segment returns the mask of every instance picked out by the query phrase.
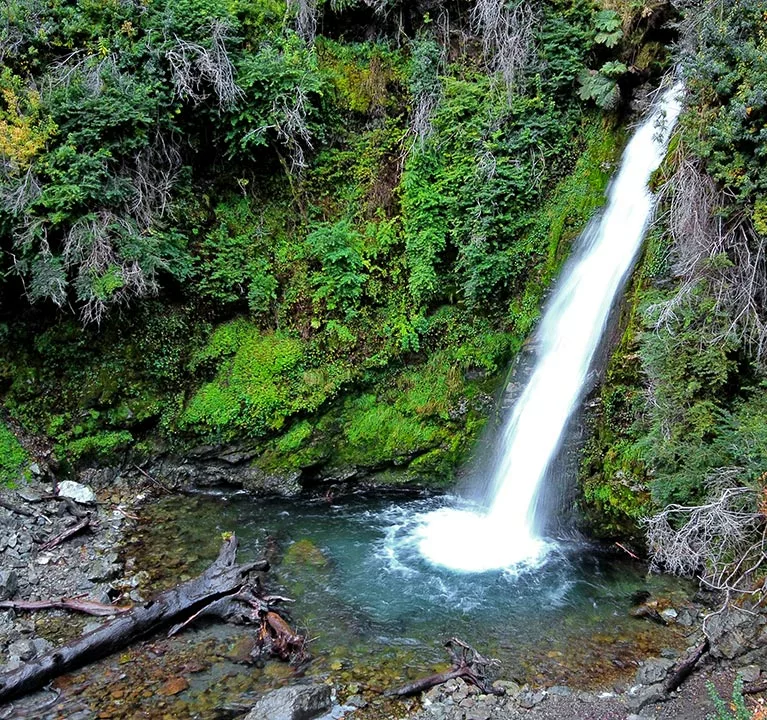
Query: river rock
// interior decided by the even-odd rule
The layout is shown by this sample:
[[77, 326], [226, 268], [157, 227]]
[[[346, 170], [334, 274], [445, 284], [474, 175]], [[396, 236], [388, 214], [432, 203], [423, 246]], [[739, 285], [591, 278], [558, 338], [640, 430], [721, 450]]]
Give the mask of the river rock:
[[643, 685], [652, 685], [660, 682], [664, 680], [670, 668], [674, 666], [674, 661], [666, 658], [648, 658], [641, 666], [637, 672], [636, 677], [636, 683]]
[[730, 608], [723, 612], [711, 615], [707, 621], [707, 633], [710, 643], [710, 652], [713, 658], [725, 658], [730, 660], [745, 654], [749, 651], [767, 645], [767, 634], [766, 630], [767, 618], [761, 614], [755, 614], [734, 608]]
[[11, 570], [0, 570], [0, 600], [9, 600], [14, 596], [18, 588], [18, 577], [15, 571]]
[[744, 683], [751, 683], [757, 681], [760, 677], [761, 673], [761, 669], [758, 665], [752, 664], [739, 669], [737, 673], [742, 679]]
[[637, 712], [648, 705], [666, 700], [667, 696], [664, 691], [661, 683], [638, 689], [635, 693], [630, 693], [626, 696], [625, 703], [628, 710]]
[[661, 616], [666, 623], [671, 623], [676, 621], [678, 617], [678, 612], [673, 608], [667, 608], [659, 612]]
[[10, 656], [15, 656], [23, 661], [27, 661], [33, 658], [37, 653], [34, 643], [30, 640], [22, 639], [11, 643], [8, 647], [8, 652]]
[[530, 709], [541, 703], [546, 698], [546, 691], [535, 691], [530, 690], [520, 693], [517, 700], [521, 708]]
[[280, 688], [264, 695], [249, 713], [244, 720], [312, 720], [331, 707], [331, 691], [328, 685], [299, 685]]
[[91, 488], [78, 482], [65, 480], [59, 483], [58, 490], [58, 496], [71, 499], [76, 502], [82, 504], [91, 504], [95, 503], [97, 499], [95, 494]]

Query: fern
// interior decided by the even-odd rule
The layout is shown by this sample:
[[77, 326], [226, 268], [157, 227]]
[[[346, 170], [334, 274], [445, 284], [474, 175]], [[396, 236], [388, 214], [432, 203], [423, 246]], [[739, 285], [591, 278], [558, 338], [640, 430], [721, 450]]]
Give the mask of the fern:
[[707, 690], [715, 709], [715, 715], [709, 715], [706, 720], [751, 720], [751, 713], [746, 706], [743, 691], [743, 679], [741, 675], [738, 675], [733, 685], [732, 702], [730, 708], [721, 697], [713, 683], [709, 682], [706, 683]]

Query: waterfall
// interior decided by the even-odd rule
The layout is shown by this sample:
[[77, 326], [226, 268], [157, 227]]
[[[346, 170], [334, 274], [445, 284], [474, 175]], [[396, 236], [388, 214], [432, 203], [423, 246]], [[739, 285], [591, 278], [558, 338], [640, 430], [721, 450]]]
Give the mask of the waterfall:
[[536, 334], [536, 357], [528, 382], [509, 414], [499, 438], [500, 448], [490, 487], [491, 496], [482, 512], [447, 508], [426, 515], [418, 530], [420, 552], [431, 562], [464, 571], [482, 571], [538, 561], [545, 553], [548, 544], [536, 535], [533, 524], [536, 494], [549, 466], [559, 448], [568, 421], [582, 399], [591, 367], [612, 307], [640, 249], [656, 200], [647, 186], [652, 173], [662, 161], [672, 130], [680, 111], [683, 88], [679, 82], [662, 94], [625, 149], [619, 170], [610, 187], [604, 212], [590, 223], [577, 242], [575, 257], [559, 280]]

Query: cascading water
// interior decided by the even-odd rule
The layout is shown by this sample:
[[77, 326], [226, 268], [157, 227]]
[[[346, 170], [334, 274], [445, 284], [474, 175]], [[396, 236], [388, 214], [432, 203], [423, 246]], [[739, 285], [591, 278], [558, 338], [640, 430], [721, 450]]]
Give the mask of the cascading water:
[[505, 424], [500, 440], [502, 449], [490, 487], [492, 495], [483, 511], [447, 508], [426, 514], [417, 531], [420, 551], [429, 562], [464, 571], [482, 571], [535, 563], [545, 554], [546, 544], [533, 530], [533, 512], [537, 490], [560, 445], [567, 422], [582, 397], [592, 363], [616, 296], [639, 250], [656, 201], [647, 186], [651, 175], [661, 162], [680, 109], [683, 87], [678, 83], [663, 93], [656, 106], [634, 135], [625, 150], [619, 171], [611, 186], [603, 215], [591, 222], [579, 240], [578, 256], [559, 282], [537, 332], [536, 360], [530, 378]]

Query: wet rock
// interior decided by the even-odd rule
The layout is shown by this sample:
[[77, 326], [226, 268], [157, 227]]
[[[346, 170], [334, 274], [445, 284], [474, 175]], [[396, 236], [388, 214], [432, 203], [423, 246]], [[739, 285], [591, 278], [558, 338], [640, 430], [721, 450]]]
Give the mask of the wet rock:
[[60, 481], [58, 488], [58, 496], [65, 497], [81, 504], [91, 504], [95, 503], [97, 499], [95, 494], [90, 487], [74, 481]]
[[18, 588], [18, 577], [15, 571], [11, 570], [2, 570], [0, 573], [0, 600], [7, 600], [12, 598], [15, 594]]
[[742, 678], [744, 683], [749, 683], [757, 681], [760, 677], [761, 673], [761, 669], [758, 665], [752, 664], [741, 668], [736, 672]]
[[673, 608], [667, 608], [659, 612], [661, 616], [666, 623], [671, 623], [676, 621], [678, 617], [678, 612]]
[[296, 686], [279, 688], [263, 696], [246, 717], [245, 720], [311, 720], [327, 710], [331, 707], [331, 694], [330, 687], [325, 685]]
[[363, 708], [367, 707], [368, 703], [362, 695], [356, 694], [346, 699], [344, 703], [345, 706], [349, 706], [355, 708]]
[[637, 672], [636, 677], [636, 683], [643, 685], [651, 685], [663, 681], [674, 664], [673, 660], [665, 658], [648, 658], [641, 666]]
[[498, 680], [493, 683], [493, 688], [503, 690], [506, 696], [514, 698], [514, 697], [518, 696], [521, 691], [520, 685], [516, 682], [503, 680]]

